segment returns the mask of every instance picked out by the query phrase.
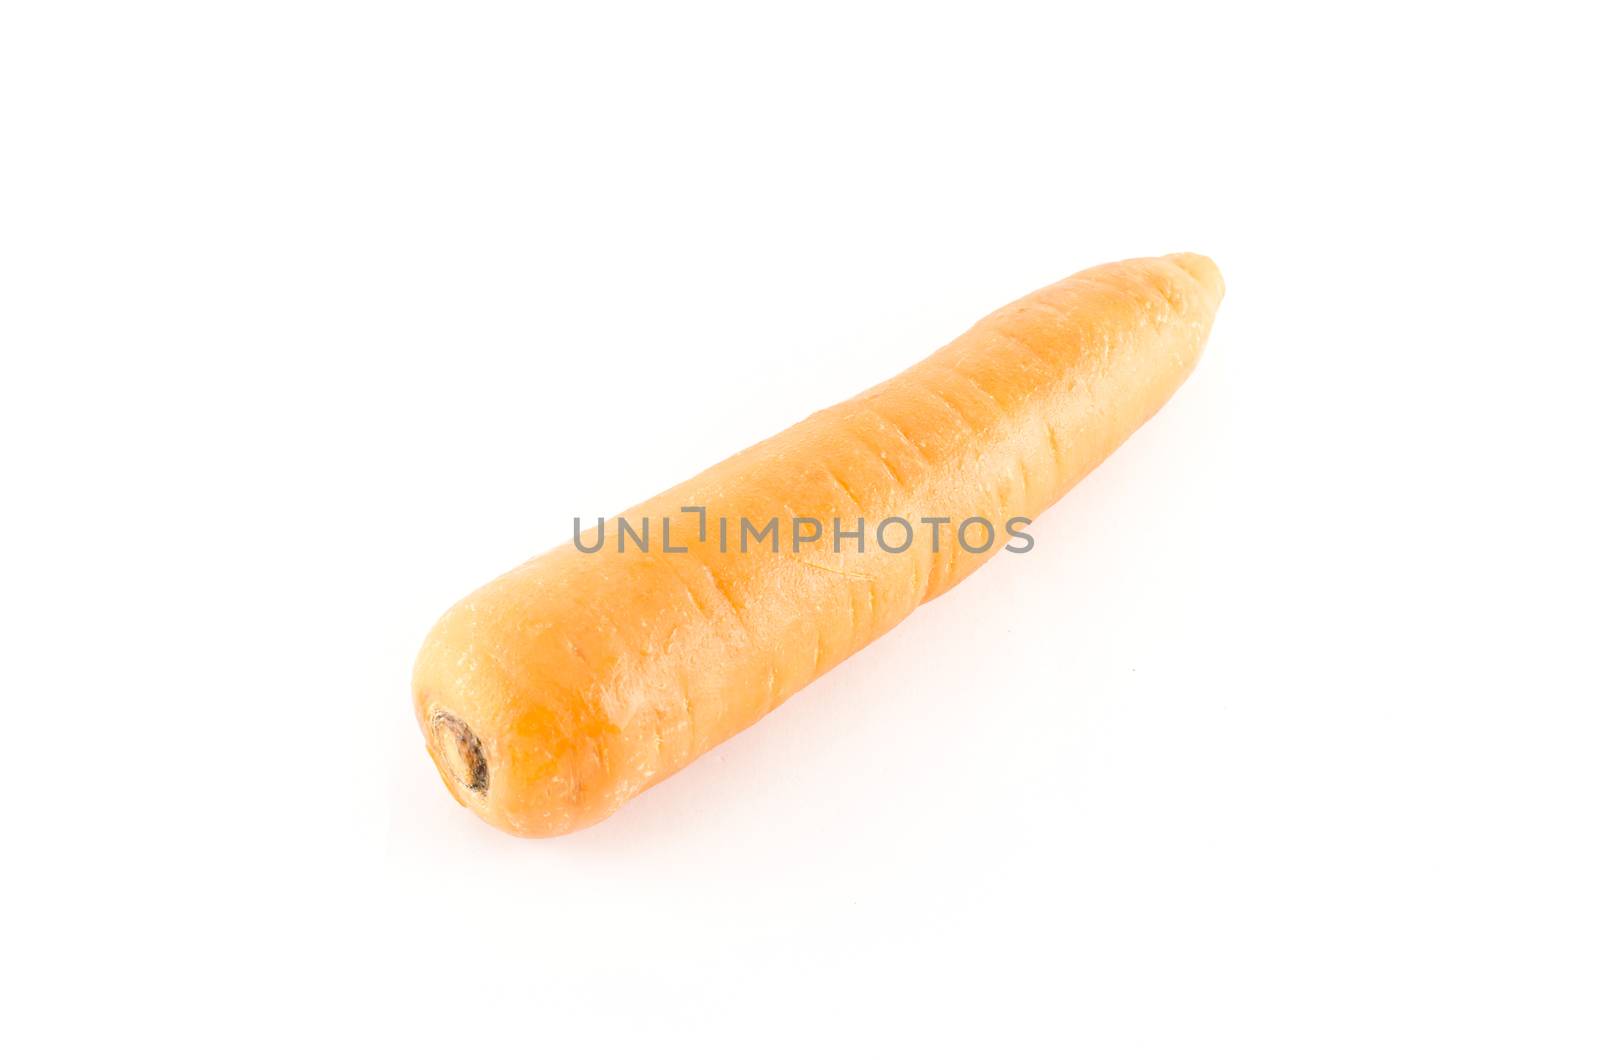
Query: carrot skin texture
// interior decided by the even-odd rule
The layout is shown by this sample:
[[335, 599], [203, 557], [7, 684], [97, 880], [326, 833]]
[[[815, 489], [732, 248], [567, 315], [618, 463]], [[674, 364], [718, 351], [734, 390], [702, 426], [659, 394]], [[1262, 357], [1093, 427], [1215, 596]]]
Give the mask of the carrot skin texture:
[[[554, 836], [598, 822], [632, 797], [744, 728], [965, 577], [1002, 548], [1008, 519], [1036, 516], [1086, 475], [1163, 405], [1196, 365], [1224, 290], [1220, 271], [1203, 255], [1180, 254], [1115, 263], [1086, 270], [1000, 309], [923, 362], [847, 401], [830, 407], [622, 514], [635, 527], [650, 519], [651, 550], [581, 552], [571, 542], [538, 556], [469, 595], [441, 618], [423, 645], [413, 676], [414, 705], [430, 754], [454, 797], [492, 824], [519, 836]], [[898, 555], [879, 549], [872, 531], [892, 515], [911, 520], [913, 546]], [[961, 520], [983, 516], [997, 529], [993, 547], [968, 553], [952, 538]], [[780, 551], [738, 549], [739, 518], [760, 526], [779, 518]], [[794, 517], [814, 517], [825, 525], [822, 539], [795, 552], [789, 531]], [[832, 519], [849, 529], [865, 519], [865, 551], [832, 548]], [[937, 553], [921, 517], [946, 517]], [[693, 507], [704, 506], [711, 524], [703, 542], [699, 538]], [[674, 553], [660, 550], [662, 519], [672, 521]], [[716, 519], [730, 519], [729, 550], [719, 550]]]

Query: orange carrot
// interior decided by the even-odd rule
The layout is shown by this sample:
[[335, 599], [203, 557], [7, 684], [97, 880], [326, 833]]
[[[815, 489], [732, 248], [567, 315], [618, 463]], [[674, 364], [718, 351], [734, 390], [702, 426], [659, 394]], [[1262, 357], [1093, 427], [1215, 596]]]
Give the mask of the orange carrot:
[[414, 706], [434, 762], [455, 797], [492, 824], [518, 835], [552, 836], [591, 824], [756, 720], [963, 578], [1001, 548], [1027, 549], [1026, 522], [1064, 494], [1159, 408], [1195, 366], [1224, 290], [1219, 270], [1203, 255], [1181, 254], [1105, 265], [1077, 274], [997, 311], [950, 344], [891, 380], [819, 413], [500, 577], [448, 610], [428, 637], [414, 670]]

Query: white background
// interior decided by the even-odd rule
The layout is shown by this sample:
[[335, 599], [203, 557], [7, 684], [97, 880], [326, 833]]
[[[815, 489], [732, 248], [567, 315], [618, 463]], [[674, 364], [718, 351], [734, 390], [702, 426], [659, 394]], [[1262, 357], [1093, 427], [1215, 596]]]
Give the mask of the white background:
[[[911, 1051], [1098, 1057], [1594, 1056], [1600, 1047], [1600, 698], [1596, 688], [1597, 225], [1593, 33], [1555, 5], [923, 5], [601, 5], [9, 3], [0, 17], [0, 432], [3, 436], [7, 1037], [41, 1051], [147, 1042], [178, 1053], [276, 1046], [467, 1056], [898, 1054]], [[1214, 256], [1230, 287], [1201, 368], [1162, 414], [1037, 524], [1033, 553], [1003, 557], [747, 732], [594, 829], [552, 842], [509, 839], [454, 805], [426, 760], [407, 694], [412, 657], [435, 616], [467, 590], [566, 537], [573, 514], [612, 513], [915, 361], [1003, 302], [1096, 262], [1177, 250]]]

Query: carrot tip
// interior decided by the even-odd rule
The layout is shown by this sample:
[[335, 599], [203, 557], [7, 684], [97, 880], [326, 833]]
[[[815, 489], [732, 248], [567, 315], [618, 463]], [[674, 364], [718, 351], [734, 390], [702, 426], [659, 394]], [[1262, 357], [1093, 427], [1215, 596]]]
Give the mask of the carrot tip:
[[441, 763], [460, 787], [479, 795], [486, 794], [489, 786], [489, 770], [480, 741], [467, 725], [444, 711], [436, 711], [431, 718], [430, 733], [436, 746]]

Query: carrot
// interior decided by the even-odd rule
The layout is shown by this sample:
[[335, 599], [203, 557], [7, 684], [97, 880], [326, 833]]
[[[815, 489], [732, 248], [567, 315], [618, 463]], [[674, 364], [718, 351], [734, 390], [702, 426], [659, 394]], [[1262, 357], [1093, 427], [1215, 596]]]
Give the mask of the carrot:
[[430, 754], [454, 797], [491, 823], [517, 835], [550, 836], [592, 824], [745, 727], [958, 582], [1000, 549], [1027, 550], [1026, 522], [1064, 494], [1161, 407], [1196, 364], [1224, 289], [1219, 271], [1202, 255], [1180, 254], [1090, 268], [995, 312], [949, 345], [892, 379], [809, 418], [652, 499], [505, 574], [449, 609], [428, 636], [414, 670], [414, 702]]

